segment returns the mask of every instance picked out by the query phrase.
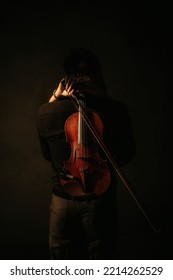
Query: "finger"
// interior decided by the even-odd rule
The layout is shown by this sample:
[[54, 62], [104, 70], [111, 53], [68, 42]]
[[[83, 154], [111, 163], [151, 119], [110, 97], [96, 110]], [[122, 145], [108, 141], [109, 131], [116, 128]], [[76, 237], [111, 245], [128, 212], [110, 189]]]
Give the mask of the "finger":
[[74, 89], [70, 90], [70, 92], [69, 90], [68, 95], [72, 95], [74, 93]]
[[71, 91], [73, 88], [73, 83], [71, 83], [68, 87], [68, 91]]
[[75, 78], [72, 76], [68, 76], [66, 79], [66, 88], [69, 89], [70, 88], [71, 89], [76, 82], [76, 78]]
[[64, 95], [68, 96], [66, 95], [72, 95], [74, 93], [74, 89], [70, 89], [72, 90], [64, 90]]
[[65, 89], [66, 85], [66, 81], [64, 77], [60, 82], [61, 86]]

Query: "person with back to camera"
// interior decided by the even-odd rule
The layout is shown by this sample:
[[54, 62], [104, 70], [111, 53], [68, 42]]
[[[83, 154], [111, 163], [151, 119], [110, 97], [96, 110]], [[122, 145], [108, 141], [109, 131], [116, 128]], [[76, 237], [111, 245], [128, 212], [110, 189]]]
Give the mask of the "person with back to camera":
[[55, 90], [47, 103], [40, 105], [38, 112], [38, 118], [37, 125], [41, 148], [45, 159], [51, 162], [53, 171], [52, 180], [52, 199], [50, 208], [49, 231], [49, 246], [51, 259], [68, 260], [76, 259], [105, 260], [116, 259], [117, 225], [116, 212], [116, 188], [117, 184], [116, 173], [112, 168], [97, 138], [97, 134], [113, 157], [120, 166], [127, 165], [134, 156], [135, 147], [128, 110], [122, 103], [113, 99], [108, 95], [102, 72], [102, 68], [99, 60], [93, 52], [84, 48], [73, 48], [65, 59], [63, 64], [64, 72], [56, 90]]

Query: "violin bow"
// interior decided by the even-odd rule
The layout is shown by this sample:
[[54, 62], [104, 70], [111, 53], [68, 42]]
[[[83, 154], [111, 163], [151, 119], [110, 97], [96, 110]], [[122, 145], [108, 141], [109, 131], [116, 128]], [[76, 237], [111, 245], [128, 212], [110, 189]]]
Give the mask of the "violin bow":
[[102, 139], [96, 130], [86, 113], [81, 103], [76, 96], [77, 95], [72, 94], [70, 95], [69, 95], [73, 103], [79, 112], [79, 105], [82, 110], [80, 112], [86, 124], [95, 138], [99, 145], [103, 151], [114, 169], [126, 188], [129, 192], [139, 208], [149, 224], [154, 232], [158, 235], [159, 234], [157, 230], [151, 221], [151, 220], [147, 214], [143, 207], [139, 201], [135, 192], [131, 185], [127, 179], [127, 178], [118, 165], [107, 148]]

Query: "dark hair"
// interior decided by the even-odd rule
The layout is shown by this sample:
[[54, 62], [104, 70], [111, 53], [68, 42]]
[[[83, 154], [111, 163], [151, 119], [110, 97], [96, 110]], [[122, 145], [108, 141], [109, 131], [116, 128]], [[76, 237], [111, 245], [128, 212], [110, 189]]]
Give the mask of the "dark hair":
[[82, 48], [72, 48], [68, 57], [65, 59], [63, 67], [64, 67], [65, 74], [70, 75], [72, 74], [73, 75], [80, 73], [92, 76], [96, 76], [101, 73], [101, 65], [98, 59], [92, 51]]
[[96, 55], [90, 50], [83, 48], [84, 47], [81, 47], [77, 48], [71, 48], [69, 54], [64, 61], [63, 66], [65, 74], [66, 75], [83, 75], [88, 76], [95, 82], [104, 90], [106, 91], [106, 87], [102, 76], [102, 67], [100, 62]]

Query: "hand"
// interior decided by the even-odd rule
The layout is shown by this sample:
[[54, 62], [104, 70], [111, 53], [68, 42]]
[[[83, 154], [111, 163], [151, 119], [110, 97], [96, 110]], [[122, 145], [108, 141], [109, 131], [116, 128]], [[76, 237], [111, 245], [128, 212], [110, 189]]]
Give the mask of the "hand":
[[73, 94], [74, 92], [73, 86], [73, 82], [69, 81], [64, 85], [63, 81], [62, 83], [61, 81], [59, 85], [62, 89], [62, 90], [60, 94], [58, 96], [62, 95], [63, 96], [68, 96]]
[[64, 88], [64, 86], [62, 82], [60, 82], [57, 89], [53, 92], [53, 94], [49, 100], [49, 102], [52, 102], [58, 99], [60, 95], [61, 96], [68, 96], [73, 94], [74, 90], [73, 87], [72, 89], [73, 84], [69, 82], [69, 84], [68, 82]]

